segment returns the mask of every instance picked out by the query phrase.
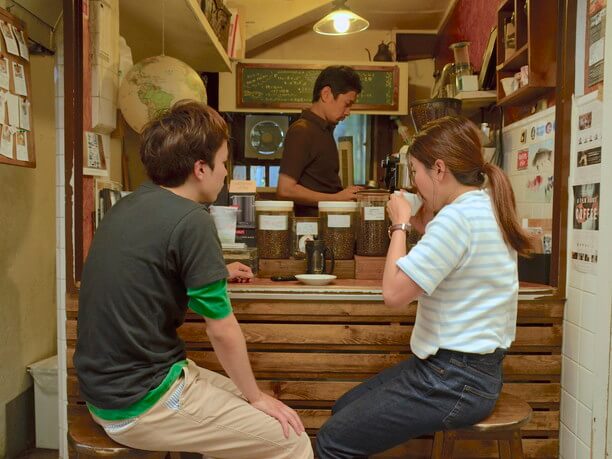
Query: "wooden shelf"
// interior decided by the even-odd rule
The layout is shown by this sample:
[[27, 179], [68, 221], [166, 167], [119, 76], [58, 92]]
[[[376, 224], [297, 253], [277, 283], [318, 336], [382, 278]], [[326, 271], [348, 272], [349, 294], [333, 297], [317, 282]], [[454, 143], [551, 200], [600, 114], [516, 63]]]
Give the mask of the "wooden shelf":
[[183, 61], [197, 71], [218, 72], [231, 72], [231, 64], [226, 51], [226, 44], [220, 43], [207, 19], [204, 15], [197, 0], [176, 0], [166, 3], [164, 8], [161, 0], [152, 0], [146, 3], [139, 0], [120, 0], [120, 31], [131, 48], [134, 58], [134, 62], [153, 56], [162, 54], [162, 7], [164, 11], [164, 51], [166, 55], [171, 56]]
[[470, 91], [460, 92], [453, 97], [462, 101], [462, 115], [468, 118], [478, 113], [481, 108], [487, 107], [495, 103], [497, 96], [496, 91], [492, 90], [493, 91]]
[[518, 89], [509, 95], [504, 97], [497, 102], [497, 105], [502, 106], [514, 106], [527, 105], [536, 102], [538, 98], [551, 91], [555, 88], [553, 87], [532, 86], [528, 85]]
[[[557, 17], [558, 9], [558, 0], [540, 0], [536, 1], [520, 0], [502, 0], [497, 12], [498, 38], [496, 76], [497, 85], [498, 105], [503, 106], [510, 106], [531, 105], [548, 92], [554, 89], [556, 82], [556, 38], [557, 25], [555, 20], [550, 20]], [[528, 66], [528, 84], [509, 95], [505, 95], [501, 83], [502, 78], [513, 77], [523, 66]], [[504, 46], [504, 26], [507, 20], [513, 16], [515, 26], [515, 37], [518, 47], [511, 56], [506, 58]]]
[[509, 58], [504, 62], [497, 66], [497, 71], [511, 71], [518, 72], [520, 69], [520, 67], [528, 64], [528, 52], [529, 48], [527, 43], [520, 48]]

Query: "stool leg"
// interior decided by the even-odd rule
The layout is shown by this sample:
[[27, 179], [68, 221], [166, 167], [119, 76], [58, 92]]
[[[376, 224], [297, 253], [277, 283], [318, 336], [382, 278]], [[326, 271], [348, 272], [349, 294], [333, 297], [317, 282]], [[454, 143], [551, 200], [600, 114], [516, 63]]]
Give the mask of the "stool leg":
[[452, 431], [445, 431], [443, 434], [443, 444], [441, 458], [439, 459], [452, 459], [454, 447], [455, 440], [457, 436], [456, 432]]
[[431, 459], [441, 459], [442, 452], [444, 441], [444, 433], [440, 431], [435, 433], [433, 443], [431, 457]]
[[512, 458], [512, 454], [510, 442], [509, 440], [499, 439], [498, 442], [499, 459], [510, 459]]
[[512, 455], [512, 459], [524, 459], [522, 444], [522, 440], [520, 430], [517, 430], [512, 433], [511, 448]]

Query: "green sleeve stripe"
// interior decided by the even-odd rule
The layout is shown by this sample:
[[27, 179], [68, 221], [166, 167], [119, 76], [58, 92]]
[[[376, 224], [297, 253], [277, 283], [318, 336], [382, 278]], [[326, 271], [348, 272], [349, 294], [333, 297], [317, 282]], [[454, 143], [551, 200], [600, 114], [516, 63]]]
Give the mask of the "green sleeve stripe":
[[227, 317], [233, 312], [227, 291], [227, 279], [223, 279], [198, 288], [188, 288], [187, 293], [190, 298], [187, 306], [196, 313], [208, 318], [217, 319], [221, 319]]
[[173, 364], [163, 381], [155, 388], [150, 391], [141, 399], [128, 407], [121, 409], [104, 409], [98, 408], [88, 403], [87, 406], [90, 412], [98, 417], [107, 421], [115, 421], [129, 419], [140, 415], [147, 411], [161, 399], [174, 383], [181, 376], [183, 367], [187, 366], [187, 360], [182, 360]]

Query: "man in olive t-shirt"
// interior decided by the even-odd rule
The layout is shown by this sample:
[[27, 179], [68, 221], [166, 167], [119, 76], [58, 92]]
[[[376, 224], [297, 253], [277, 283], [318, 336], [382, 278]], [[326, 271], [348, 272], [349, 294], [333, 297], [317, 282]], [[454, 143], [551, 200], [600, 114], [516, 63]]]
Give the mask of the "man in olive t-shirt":
[[282, 199], [295, 201], [295, 213], [299, 216], [316, 216], [318, 201], [344, 201], [353, 200], [355, 192], [359, 191], [361, 187], [353, 186], [343, 189], [338, 175], [339, 169], [338, 152], [333, 133], [336, 124], [348, 116], [351, 108], [361, 90], [361, 84], [359, 76], [350, 66], [330, 66], [323, 70], [317, 78], [313, 91], [313, 102], [310, 109], [303, 110], [301, 117], [288, 130], [284, 145], [276, 196]]
[[[213, 109], [196, 102], [182, 101], [146, 127], [142, 135], [141, 157], [151, 181], [117, 203], [106, 215], [97, 230], [83, 270], [79, 299], [77, 342], [74, 359], [80, 390], [95, 421], [118, 443], [142, 450], [200, 453], [212, 457], [266, 459], [311, 459], [313, 455], [309, 439], [296, 412], [259, 389], [249, 363], [244, 337], [233, 313], [226, 289], [226, 278], [248, 279], [253, 276], [249, 268], [240, 264], [225, 266], [214, 223], [203, 203], [214, 202], [225, 181], [228, 131], [226, 123]], [[176, 331], [184, 321], [187, 307], [205, 318], [207, 335], [218, 359], [229, 378], [200, 367], [186, 358], [185, 345]]]

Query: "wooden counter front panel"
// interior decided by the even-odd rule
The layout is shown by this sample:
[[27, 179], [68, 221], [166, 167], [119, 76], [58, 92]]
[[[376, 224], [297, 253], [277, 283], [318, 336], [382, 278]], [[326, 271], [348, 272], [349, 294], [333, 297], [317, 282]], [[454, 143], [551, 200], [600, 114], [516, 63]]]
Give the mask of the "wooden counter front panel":
[[[296, 301], [292, 300], [233, 300], [233, 307], [246, 338], [253, 370], [264, 390], [297, 409], [312, 436], [329, 416], [331, 406], [341, 395], [361, 381], [411, 356], [409, 342], [416, 315], [416, 304], [400, 310], [389, 308], [377, 302]], [[535, 409], [530, 423], [522, 430], [526, 458], [557, 458], [558, 447], [563, 300], [545, 298], [540, 300], [520, 301], [516, 339], [504, 362], [505, 391], [525, 399]], [[216, 371], [222, 371], [205, 332], [205, 325], [199, 315], [188, 313], [186, 322], [178, 331], [188, 346], [188, 356], [198, 364]], [[69, 304], [67, 328], [69, 377], [68, 392], [70, 403], [81, 403], [76, 377], [72, 365], [72, 357], [76, 335], [76, 307]], [[421, 437], [375, 457], [396, 458], [429, 458], [432, 442], [431, 437]], [[455, 458], [497, 458], [497, 448], [493, 442], [462, 441], [458, 443]]]

